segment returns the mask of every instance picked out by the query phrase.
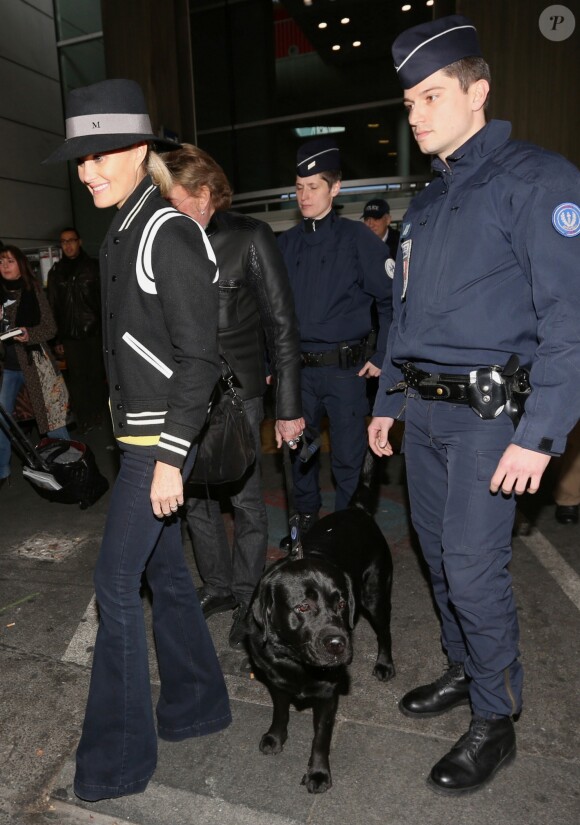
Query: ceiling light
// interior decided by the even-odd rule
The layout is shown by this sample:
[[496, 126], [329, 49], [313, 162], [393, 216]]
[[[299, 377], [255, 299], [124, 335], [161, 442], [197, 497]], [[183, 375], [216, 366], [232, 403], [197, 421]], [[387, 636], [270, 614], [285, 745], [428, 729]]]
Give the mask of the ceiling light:
[[391, 151], [393, 152], [389, 152], [387, 156], [390, 157], [395, 157], [397, 156], [397, 152], [395, 151]]
[[361, 41], [357, 40], [358, 41], [354, 41], [352, 45], [356, 48], [356, 47], [360, 47], [362, 45]]
[[345, 25], [349, 23], [351, 18], [345, 17], [340, 20], [341, 24]]
[[324, 29], [327, 28], [328, 24], [325, 22], [321, 22], [318, 24], [318, 28], [320, 29]]
[[401, 9], [403, 12], [407, 12], [411, 10], [411, 4], [404, 4]]
[[379, 144], [381, 144], [385, 145], [390, 143], [390, 140], [388, 139], [379, 139]]
[[427, 0], [426, 5], [426, 6], [430, 7], [434, 5], [434, 0]]
[[332, 46], [332, 50], [335, 51], [339, 51], [341, 47], [340, 45], [336, 44]]
[[307, 6], [311, 6], [313, 1], [314, 0], [304, 0], [304, 5]]
[[377, 128], [379, 127], [379, 123], [368, 123], [367, 126], [369, 128]]

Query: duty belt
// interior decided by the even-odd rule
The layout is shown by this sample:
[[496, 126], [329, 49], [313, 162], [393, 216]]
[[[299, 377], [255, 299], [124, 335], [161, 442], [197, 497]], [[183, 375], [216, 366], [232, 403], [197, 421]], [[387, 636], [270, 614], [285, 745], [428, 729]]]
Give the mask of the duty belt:
[[337, 348], [320, 352], [301, 352], [302, 365], [310, 367], [337, 366], [344, 370], [355, 366], [366, 358], [367, 343], [367, 339], [363, 339], [359, 344], [351, 345], [345, 342], [340, 344]]
[[416, 367], [411, 363], [405, 363], [401, 368], [404, 376], [406, 385], [417, 390], [421, 398], [428, 400], [444, 400], [456, 403], [469, 404], [468, 389], [470, 382], [470, 374], [431, 374]]
[[512, 354], [504, 368], [497, 365], [475, 369], [466, 374], [429, 373], [420, 369], [410, 362], [403, 364], [401, 368], [405, 380], [386, 391], [390, 393], [411, 388], [416, 390], [422, 399], [447, 401], [452, 403], [469, 405], [482, 419], [494, 419], [504, 411], [517, 424], [524, 410], [524, 404], [531, 391], [528, 370], [520, 367], [518, 357]]

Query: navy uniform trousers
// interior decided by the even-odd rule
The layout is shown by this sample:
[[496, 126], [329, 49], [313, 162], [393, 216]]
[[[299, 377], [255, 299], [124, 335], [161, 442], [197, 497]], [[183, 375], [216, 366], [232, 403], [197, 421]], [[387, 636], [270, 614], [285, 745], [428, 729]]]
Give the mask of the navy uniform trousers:
[[[157, 741], [152, 705], [146, 632], [140, 590], [143, 571], [152, 592], [153, 625], [161, 686], [156, 710], [159, 737], [173, 742], [225, 729], [231, 720], [227, 690], [216, 654], [183, 553], [179, 516], [156, 519], [149, 499], [156, 447], [123, 448], [120, 471], [112, 492], [105, 529], [94, 577], [100, 621], [96, 640], [88, 700], [80, 743], [77, 750], [74, 789], [77, 796], [90, 801], [142, 792], [156, 767]], [[194, 451], [185, 462], [184, 474], [193, 467]]]
[[[346, 508], [357, 487], [361, 469], [368, 443], [365, 417], [369, 411], [369, 404], [366, 393], [366, 379], [356, 375], [365, 362], [361, 361], [356, 367], [345, 369], [334, 367], [303, 367], [301, 371], [301, 382], [303, 413], [306, 423], [319, 431], [323, 414], [328, 416], [330, 428], [331, 454], [331, 467], [336, 486], [335, 511]], [[292, 455], [295, 504], [299, 513], [313, 513], [319, 510], [322, 502], [319, 483], [319, 453], [306, 462], [299, 461], [297, 452]]]
[[520, 711], [523, 674], [518, 658], [519, 630], [511, 577], [508, 568], [512, 556], [511, 541], [515, 510], [515, 496], [491, 495], [489, 484], [499, 460], [514, 434], [513, 423], [505, 413], [492, 420], [481, 420], [469, 406], [421, 399], [414, 391], [407, 390], [404, 447], [412, 521], [429, 568], [435, 599], [440, 612], [442, 644], [450, 662], [464, 663], [466, 673], [470, 678], [470, 697], [474, 713], [485, 718], [511, 715]]

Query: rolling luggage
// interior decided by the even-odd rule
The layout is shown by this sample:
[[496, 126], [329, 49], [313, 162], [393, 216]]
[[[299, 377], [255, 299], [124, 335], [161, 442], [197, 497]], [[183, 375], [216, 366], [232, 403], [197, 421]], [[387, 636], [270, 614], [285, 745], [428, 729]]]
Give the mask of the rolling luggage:
[[0, 426], [24, 461], [23, 475], [41, 496], [55, 502], [79, 504], [81, 509], [85, 509], [99, 499], [107, 490], [109, 486], [107, 479], [99, 472], [94, 455], [89, 446], [79, 441], [45, 438], [35, 447], [19, 426], [11, 414], [0, 403]]

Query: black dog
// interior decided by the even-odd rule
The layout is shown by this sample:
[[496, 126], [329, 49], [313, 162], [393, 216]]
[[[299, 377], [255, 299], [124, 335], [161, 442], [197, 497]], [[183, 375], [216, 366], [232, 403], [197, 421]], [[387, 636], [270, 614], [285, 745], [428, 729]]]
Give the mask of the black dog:
[[361, 483], [348, 509], [336, 512], [323, 518], [311, 528], [303, 540], [304, 559], [285, 558], [271, 566], [259, 582], [248, 613], [248, 645], [254, 665], [268, 686], [273, 700], [273, 716], [270, 728], [261, 738], [260, 749], [265, 754], [280, 754], [287, 737], [290, 702], [313, 707], [314, 738], [307, 771], [302, 780], [310, 793], [322, 793], [332, 786], [329, 762], [329, 752], [339, 693], [344, 691], [348, 681], [346, 668], [352, 660], [351, 632], [359, 610], [365, 613], [378, 638], [378, 655], [372, 674], [382, 682], [396, 675], [391, 654], [390, 618], [391, 606], [392, 559], [387, 543], [367, 509], [373, 460], [369, 452], [361, 477]]

